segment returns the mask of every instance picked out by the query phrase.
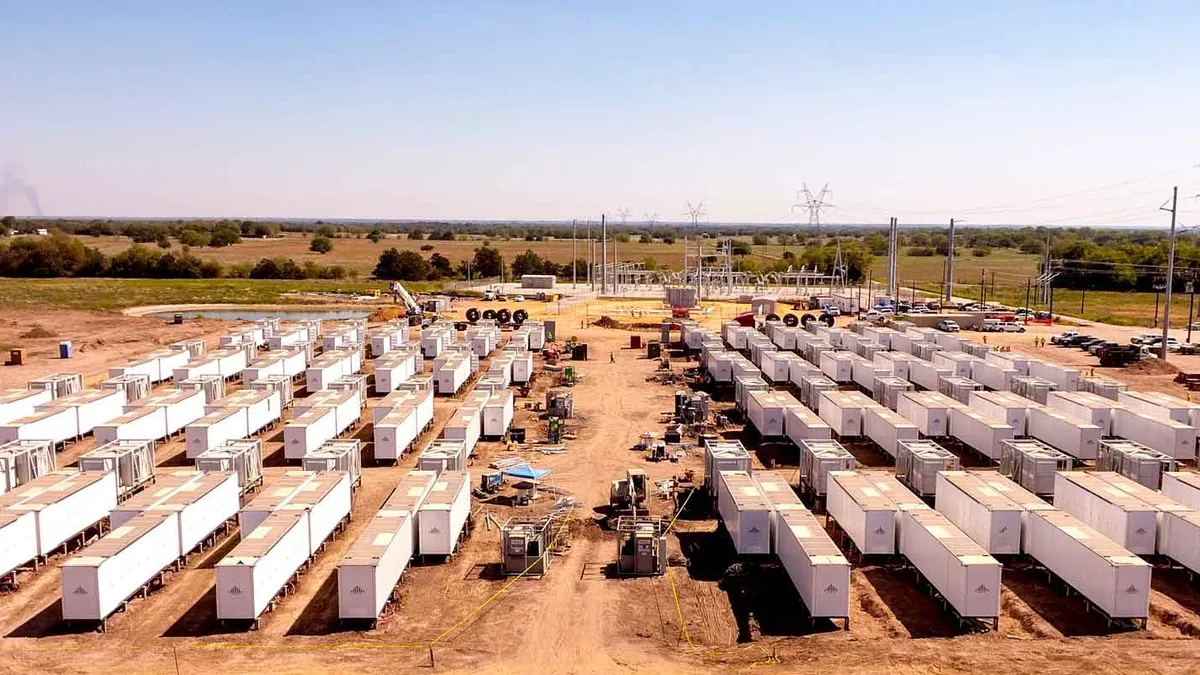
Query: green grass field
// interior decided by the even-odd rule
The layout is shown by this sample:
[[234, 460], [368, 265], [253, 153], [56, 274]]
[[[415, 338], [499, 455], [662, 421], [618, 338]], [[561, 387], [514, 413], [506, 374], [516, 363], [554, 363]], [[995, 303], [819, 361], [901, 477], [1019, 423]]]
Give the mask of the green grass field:
[[[363, 293], [384, 288], [379, 282], [305, 280], [301, 281], [228, 279], [207, 280], [96, 279], [0, 279], [0, 306], [27, 308], [48, 307], [101, 310], [117, 310], [135, 306], [169, 304], [229, 303], [248, 304], [312, 304], [318, 300], [287, 295], [293, 293]], [[436, 290], [441, 285], [434, 283], [408, 285], [412, 291]]]

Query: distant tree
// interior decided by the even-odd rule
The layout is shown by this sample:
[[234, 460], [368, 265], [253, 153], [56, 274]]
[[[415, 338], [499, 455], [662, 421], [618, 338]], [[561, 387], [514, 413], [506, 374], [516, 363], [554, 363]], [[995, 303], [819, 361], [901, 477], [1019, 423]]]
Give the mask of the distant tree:
[[455, 271], [450, 260], [439, 253], [435, 253], [429, 258], [429, 262], [431, 269], [431, 278], [435, 279], [455, 276]]
[[975, 257], [986, 257], [992, 255], [992, 249], [988, 247], [983, 246], [972, 248], [972, 255]]
[[457, 238], [455, 233], [451, 230], [440, 230], [442, 231], [435, 231], [428, 239], [442, 241], [453, 241]]
[[764, 246], [769, 245], [771, 241], [771, 237], [764, 233], [755, 233], [752, 237], [752, 241], [753, 245], [760, 246]]
[[492, 247], [485, 245], [475, 249], [474, 254], [473, 261], [471, 266], [473, 275], [478, 278], [498, 277], [502, 275], [503, 271], [503, 259], [499, 251]]
[[378, 243], [383, 239], [383, 234], [381, 230], [376, 229], [372, 230], [368, 236], [368, 239], [373, 243]]
[[394, 248], [390, 248], [381, 255], [374, 271], [374, 277], [383, 280], [397, 280], [414, 281], [427, 279], [430, 271], [430, 264], [414, 251], [405, 251], [401, 252]]
[[221, 226], [212, 233], [209, 244], [212, 247], [223, 247], [239, 243], [241, 240], [240, 231], [237, 227], [227, 226]]
[[662, 243], [669, 245], [673, 245], [675, 242], [675, 238], [670, 235], [665, 235], [661, 237]]
[[158, 239], [156, 243], [160, 248], [165, 249], [170, 249], [172, 245], [170, 240], [165, 234]]
[[315, 236], [324, 236], [328, 238], [332, 238], [336, 236], [337, 232], [333, 227], [327, 225], [319, 227], [315, 230]]
[[878, 232], [874, 232], [866, 236], [864, 240], [865, 244], [873, 255], [878, 255], [882, 256], [888, 254], [889, 244], [887, 238]]
[[431, 244], [425, 244], [420, 247], [421, 252], [422, 251], [430, 251], [434, 250], [435, 247]]
[[913, 247], [908, 249], [907, 254], [914, 257], [931, 257], [937, 254], [933, 247], [925, 246], [921, 246], [919, 247]]
[[618, 232], [613, 235], [614, 239], [619, 243], [629, 243], [631, 240], [629, 233], [623, 232]]
[[751, 251], [750, 244], [739, 240], [734, 240], [732, 247], [732, 254], [740, 256], [750, 255]]
[[557, 274], [557, 265], [543, 258], [539, 255], [528, 248], [525, 252], [517, 256], [513, 261], [511, 265], [512, 274], [514, 278], [529, 274]]
[[207, 231], [188, 228], [179, 233], [179, 239], [180, 243], [185, 246], [193, 246], [200, 247], [207, 246], [211, 240], [211, 234]]
[[412, 228], [407, 234], [407, 238], [410, 240], [422, 240], [426, 237], [425, 232], [417, 228]]
[[253, 224], [252, 229], [250, 234], [258, 238], [272, 238], [278, 236], [280, 229], [277, 224], [271, 223], [258, 222]]
[[333, 250], [334, 245], [332, 239], [326, 236], [319, 235], [312, 238], [310, 242], [309, 250], [317, 253], [324, 254]]

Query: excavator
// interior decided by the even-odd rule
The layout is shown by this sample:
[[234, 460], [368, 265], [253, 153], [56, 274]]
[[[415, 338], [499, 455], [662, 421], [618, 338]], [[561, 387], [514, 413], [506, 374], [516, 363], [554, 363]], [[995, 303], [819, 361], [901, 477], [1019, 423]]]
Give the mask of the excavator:
[[628, 468], [624, 479], [612, 481], [610, 488], [610, 512], [615, 513], [627, 512], [635, 514], [644, 507], [648, 492], [648, 476], [644, 470], [636, 468]]

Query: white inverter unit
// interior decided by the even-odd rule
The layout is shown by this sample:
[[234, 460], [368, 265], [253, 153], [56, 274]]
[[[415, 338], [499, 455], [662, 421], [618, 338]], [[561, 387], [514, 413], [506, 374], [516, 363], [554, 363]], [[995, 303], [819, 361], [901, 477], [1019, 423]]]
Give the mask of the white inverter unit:
[[827, 440], [805, 440], [798, 443], [800, 458], [800, 487], [818, 498], [823, 498], [826, 494], [829, 471], [853, 471], [857, 466], [857, 459], [837, 441]]
[[240, 492], [244, 495], [263, 483], [263, 461], [261, 441], [256, 439], [245, 439], [225, 442], [219, 449], [207, 451], [196, 458], [196, 467], [197, 471], [218, 472], [232, 472], [236, 474]]

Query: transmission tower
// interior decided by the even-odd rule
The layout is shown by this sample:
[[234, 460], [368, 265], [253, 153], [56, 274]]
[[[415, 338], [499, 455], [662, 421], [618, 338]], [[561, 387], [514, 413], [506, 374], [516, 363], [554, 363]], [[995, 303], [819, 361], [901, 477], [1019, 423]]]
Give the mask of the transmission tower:
[[650, 229], [656, 226], [658, 215], [655, 211], [655, 213], [645, 213], [644, 215], [646, 224]]
[[808, 210], [809, 216], [809, 227], [814, 228], [819, 232], [820, 226], [820, 216], [822, 209], [833, 208], [834, 205], [825, 201], [832, 193], [827, 183], [822, 188], [815, 196], [805, 183], [802, 183], [802, 188], [796, 198], [800, 201], [792, 206], [793, 210], [797, 208], [804, 208]]
[[698, 229], [698, 222], [706, 213], [704, 208], [704, 204], [702, 201], [694, 203], [689, 200], [686, 204], [686, 209], [685, 214], [690, 218], [693, 228], [694, 229]]
[[839, 284], [843, 287], [847, 284], [848, 268], [843, 259], [840, 238], [836, 240], [836, 247], [835, 260], [833, 266], [832, 273], [838, 280]]

